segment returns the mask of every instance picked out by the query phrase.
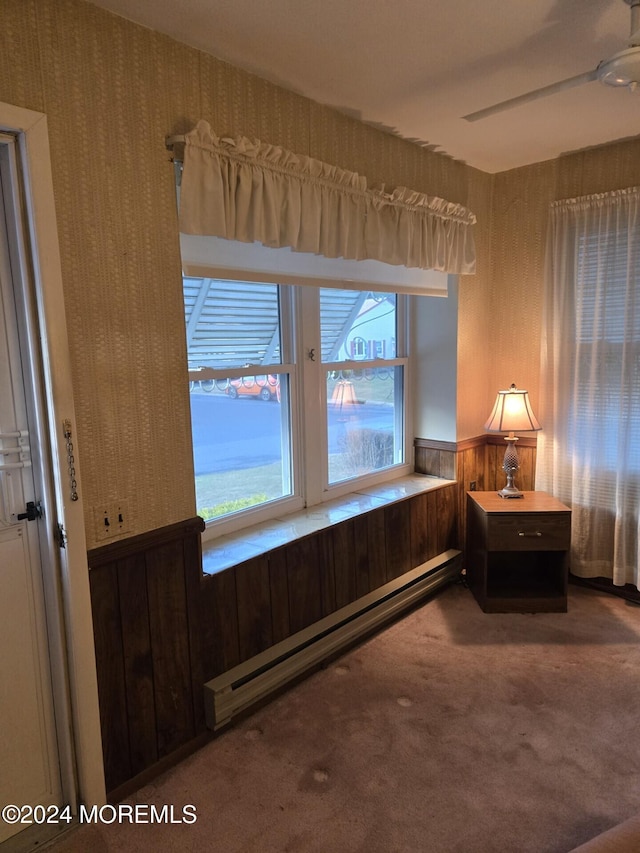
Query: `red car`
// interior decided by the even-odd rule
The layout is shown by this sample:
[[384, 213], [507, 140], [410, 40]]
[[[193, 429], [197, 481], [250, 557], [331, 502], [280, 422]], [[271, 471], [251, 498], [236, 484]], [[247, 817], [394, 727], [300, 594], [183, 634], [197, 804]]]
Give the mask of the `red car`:
[[278, 375], [270, 374], [269, 375], [249, 376], [230, 380], [225, 391], [233, 400], [241, 396], [257, 397], [265, 401], [269, 401], [275, 399], [280, 400], [280, 381]]

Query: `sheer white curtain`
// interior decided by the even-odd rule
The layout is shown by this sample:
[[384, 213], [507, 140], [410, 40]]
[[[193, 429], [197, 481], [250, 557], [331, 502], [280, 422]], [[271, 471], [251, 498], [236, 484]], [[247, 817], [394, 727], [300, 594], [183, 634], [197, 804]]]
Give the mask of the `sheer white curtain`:
[[180, 231], [185, 234], [214, 236], [247, 243], [258, 242], [270, 248], [289, 247], [296, 251], [352, 260], [371, 260], [412, 268], [440, 270], [448, 273], [471, 274], [475, 273], [474, 215], [461, 205], [402, 187], [388, 191], [368, 189], [366, 178], [356, 173], [256, 140], [240, 137], [235, 139], [218, 137], [205, 120], [184, 137], [185, 146], [180, 199]]
[[640, 187], [560, 202], [552, 205], [548, 238], [543, 329], [540, 418], [543, 425], [538, 447], [537, 488], [553, 493], [572, 507], [572, 537], [571, 572], [582, 577], [609, 577], [615, 585], [639, 584], [640, 540]]

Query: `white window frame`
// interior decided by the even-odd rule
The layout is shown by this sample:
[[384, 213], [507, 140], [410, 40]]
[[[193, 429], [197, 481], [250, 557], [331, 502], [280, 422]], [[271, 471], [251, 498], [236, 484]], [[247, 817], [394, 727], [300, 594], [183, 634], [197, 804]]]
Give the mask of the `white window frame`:
[[[397, 339], [397, 352], [401, 354], [398, 358], [340, 362], [322, 362], [321, 351], [319, 288], [311, 287], [301, 284], [298, 306], [299, 323], [304, 327], [299, 337], [304, 346], [303, 361], [304, 410], [301, 416], [305, 466], [306, 502], [307, 508], [411, 473], [410, 446], [411, 435], [410, 364], [408, 349], [408, 312], [407, 297], [398, 293], [396, 307]], [[358, 369], [365, 367], [383, 367], [392, 368], [400, 365], [403, 369], [403, 388], [396, 388], [396, 394], [402, 394], [403, 405], [401, 411], [400, 439], [402, 443], [404, 462], [383, 469], [332, 484], [328, 484], [328, 453], [326, 381], [325, 376], [328, 371], [350, 369], [352, 364], [357, 365]], [[308, 357], [310, 348], [316, 352], [313, 360]], [[344, 282], [344, 290], [350, 290], [349, 282]]]
[[[292, 486], [292, 494], [218, 518], [207, 520], [203, 541], [239, 531], [248, 527], [355, 492], [407, 475], [413, 471], [411, 453], [412, 406], [408, 324], [408, 296], [396, 293], [396, 314], [397, 358], [356, 361], [357, 367], [402, 367], [403, 383], [395, 392], [404, 401], [400, 411], [402, 422], [399, 426], [404, 461], [383, 469], [333, 484], [328, 484], [328, 440], [326, 424], [326, 371], [333, 369], [345, 369], [351, 362], [322, 363], [321, 354], [320, 313], [320, 289], [325, 283], [299, 276], [297, 285], [280, 284], [280, 327], [282, 364], [259, 365], [259, 373], [288, 373], [290, 407], [289, 426]], [[185, 277], [206, 277], [219, 280], [234, 279], [269, 284], [274, 282], [254, 271], [237, 269], [233, 276], [222, 275], [220, 271], [199, 267], [197, 271], [185, 268]], [[236, 378], [248, 373], [247, 367], [233, 368], [209, 368], [198, 371], [198, 379]], [[340, 289], [349, 290], [354, 288], [348, 280]], [[370, 291], [378, 292], [373, 284]]]
[[[190, 379], [205, 380], [222, 380], [238, 378], [254, 373], [258, 374], [288, 375], [289, 415], [283, 425], [282, 442], [290, 461], [291, 494], [287, 495], [217, 518], [207, 520], [205, 530], [202, 537], [203, 541], [240, 530], [304, 508], [304, 496], [300, 486], [300, 440], [299, 419], [295, 414], [299, 408], [298, 400], [300, 383], [298, 377], [299, 365], [295, 337], [294, 300], [293, 289], [290, 285], [278, 285], [281, 363], [254, 365], [232, 368], [204, 368], [190, 373]], [[274, 284], [271, 282], [261, 282], [259, 276], [247, 272], [243, 278], [254, 283]], [[208, 275], [216, 280], [226, 280], [219, 276]]]

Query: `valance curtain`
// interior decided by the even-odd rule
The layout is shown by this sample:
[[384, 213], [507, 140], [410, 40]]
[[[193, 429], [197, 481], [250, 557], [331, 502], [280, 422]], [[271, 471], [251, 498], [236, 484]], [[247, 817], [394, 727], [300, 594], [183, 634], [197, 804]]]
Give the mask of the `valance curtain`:
[[294, 251], [355, 260], [369, 259], [395, 265], [463, 274], [475, 273], [474, 215], [463, 206], [403, 188], [387, 192], [369, 189], [365, 177], [279, 147], [245, 138], [230, 139], [217, 137], [206, 121], [201, 121], [185, 138], [184, 162], [180, 196], [180, 230], [186, 234], [215, 236], [243, 242], [259, 242], [270, 248], [291, 247]]
[[640, 187], [555, 203], [551, 209], [548, 239], [543, 328], [540, 417], [543, 427], [538, 446], [537, 487], [553, 493], [572, 507], [572, 537], [571, 572], [582, 577], [609, 577], [615, 585], [639, 584], [640, 546]]

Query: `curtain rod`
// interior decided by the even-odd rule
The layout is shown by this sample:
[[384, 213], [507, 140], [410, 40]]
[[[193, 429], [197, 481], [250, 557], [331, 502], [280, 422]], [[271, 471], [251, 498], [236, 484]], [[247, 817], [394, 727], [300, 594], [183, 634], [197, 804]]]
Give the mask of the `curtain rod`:
[[185, 139], [186, 139], [185, 135], [175, 135], [166, 137], [165, 142], [166, 148], [169, 149], [173, 148], [175, 144], [185, 143]]

